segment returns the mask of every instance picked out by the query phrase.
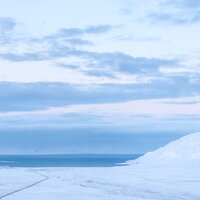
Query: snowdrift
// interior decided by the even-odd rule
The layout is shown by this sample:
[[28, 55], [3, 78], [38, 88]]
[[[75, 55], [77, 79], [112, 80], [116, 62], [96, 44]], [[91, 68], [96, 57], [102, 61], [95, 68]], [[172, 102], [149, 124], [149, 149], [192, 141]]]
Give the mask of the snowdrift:
[[196, 133], [194, 133], [183, 137], [170, 143], [167, 145], [158, 149], [158, 150], [151, 152], [148, 153], [138, 159], [134, 161], [129, 161], [128, 163], [132, 165], [133, 164], [138, 164], [142, 165], [143, 164], [148, 165], [152, 165], [175, 166], [179, 165], [184, 167], [185, 166], [191, 165], [200, 166], [200, 132]]

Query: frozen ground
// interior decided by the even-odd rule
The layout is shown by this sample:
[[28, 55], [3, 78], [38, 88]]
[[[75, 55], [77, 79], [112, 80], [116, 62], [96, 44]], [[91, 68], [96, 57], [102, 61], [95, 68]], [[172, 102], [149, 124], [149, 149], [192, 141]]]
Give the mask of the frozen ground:
[[14, 168], [0, 169], [0, 199], [11, 200], [91, 200], [176, 200], [200, 200], [200, 133], [196, 133], [182, 138], [154, 152], [148, 154], [138, 160], [129, 162], [130, 166], [106, 168], [54, 168], [32, 169]]

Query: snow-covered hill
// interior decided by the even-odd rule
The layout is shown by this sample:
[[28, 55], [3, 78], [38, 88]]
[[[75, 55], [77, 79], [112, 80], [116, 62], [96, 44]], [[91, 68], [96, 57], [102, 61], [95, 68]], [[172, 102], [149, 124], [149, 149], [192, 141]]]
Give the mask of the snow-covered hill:
[[27, 168], [10, 168], [0, 169], [0, 199], [6, 197], [5, 199], [12, 200], [33, 200], [37, 199], [48, 200], [62, 200], [66, 199], [75, 200], [84, 200], [88, 199], [97, 200], [114, 200], [156, 200], [181, 200], [200, 200], [200, 192], [199, 188], [200, 182], [200, 175], [199, 171], [200, 167], [200, 133], [196, 133], [181, 138], [153, 152], [147, 154], [135, 161], [130, 161], [130, 166], [122, 166], [111, 168], [38, 168], [33, 169]]
[[140, 158], [135, 161], [131, 161], [128, 163], [133, 164], [137, 163], [139, 165], [143, 164], [148, 165], [162, 165], [167, 167], [168, 166], [175, 166], [179, 165], [184, 166], [193, 165], [200, 166], [200, 132], [196, 133], [194, 133], [183, 137], [177, 140], [172, 142], [165, 146], [160, 148], [154, 152], [150, 152], [146, 154]]

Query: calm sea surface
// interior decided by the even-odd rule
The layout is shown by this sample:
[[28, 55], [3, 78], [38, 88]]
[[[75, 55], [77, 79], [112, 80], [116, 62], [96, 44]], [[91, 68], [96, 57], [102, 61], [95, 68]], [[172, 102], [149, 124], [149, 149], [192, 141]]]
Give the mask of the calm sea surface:
[[108, 167], [126, 165], [125, 162], [129, 160], [133, 160], [141, 156], [140, 154], [72, 154], [68, 155], [16, 155], [0, 155], [0, 166], [17, 167]]

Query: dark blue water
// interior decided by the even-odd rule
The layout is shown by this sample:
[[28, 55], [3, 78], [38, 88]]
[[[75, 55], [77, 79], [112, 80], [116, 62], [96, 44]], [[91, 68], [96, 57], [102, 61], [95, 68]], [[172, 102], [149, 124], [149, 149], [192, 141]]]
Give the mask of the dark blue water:
[[108, 167], [126, 165], [125, 162], [129, 160], [133, 160], [141, 156], [142, 155], [136, 154], [71, 154], [69, 155], [16, 155], [0, 155], [0, 166], [19, 167]]

